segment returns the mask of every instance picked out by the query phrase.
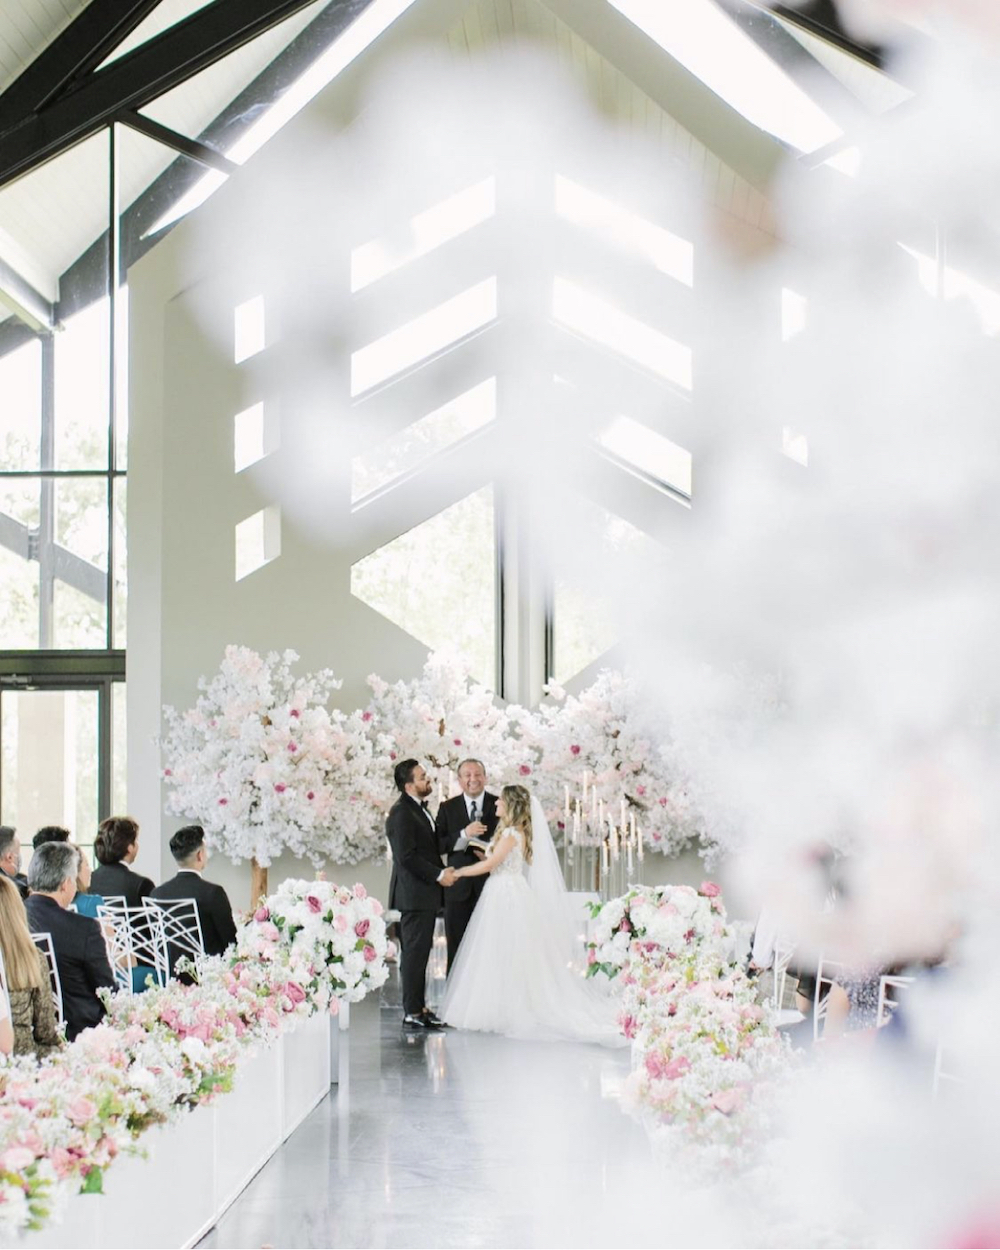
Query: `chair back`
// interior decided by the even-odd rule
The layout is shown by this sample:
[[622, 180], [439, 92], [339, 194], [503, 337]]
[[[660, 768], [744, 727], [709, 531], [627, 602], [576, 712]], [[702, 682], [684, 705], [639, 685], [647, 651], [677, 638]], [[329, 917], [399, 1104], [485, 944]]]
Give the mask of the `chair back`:
[[787, 980], [787, 972], [794, 949], [792, 945], [777, 941], [774, 946], [773, 957], [773, 1002], [775, 1011], [782, 1011]]
[[[191, 898], [173, 900], [146, 898], [143, 903], [150, 914], [153, 926], [159, 926], [159, 941], [165, 955], [168, 977], [180, 958], [186, 957], [194, 961], [205, 956], [204, 942], [197, 902]], [[159, 964], [154, 961], [158, 980], [161, 969]]]
[[876, 1027], [881, 1028], [888, 1024], [898, 1005], [898, 996], [899, 992], [909, 987], [914, 981], [914, 977], [884, 974], [879, 977], [879, 991]]
[[45, 956], [49, 967], [50, 980], [57, 1023], [61, 1026], [65, 1023], [61, 985], [51, 933], [32, 933], [32, 940]]
[[132, 994], [135, 988], [133, 970], [137, 967], [152, 968], [157, 983], [164, 986], [168, 978], [168, 957], [163, 929], [162, 913], [141, 906], [129, 907], [124, 896], [108, 896], [98, 910], [98, 919], [101, 924], [114, 977], [118, 988]]
[[825, 1021], [829, 1006], [829, 992], [838, 977], [843, 971], [843, 963], [825, 959], [821, 953], [818, 961], [813, 1014], [813, 1022], [814, 1042], [820, 1040], [822, 1035], [821, 1022]]

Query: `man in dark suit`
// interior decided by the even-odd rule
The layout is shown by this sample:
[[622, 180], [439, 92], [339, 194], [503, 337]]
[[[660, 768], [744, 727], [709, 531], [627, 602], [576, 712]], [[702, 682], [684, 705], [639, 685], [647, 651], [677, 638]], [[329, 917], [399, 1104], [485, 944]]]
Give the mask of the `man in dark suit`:
[[7, 826], [0, 826], [0, 873], [10, 879], [17, 888], [22, 899], [26, 898], [28, 894], [28, 881], [20, 871], [21, 857], [21, 852], [15, 829]]
[[[485, 791], [486, 773], [481, 761], [469, 758], [460, 763], [457, 773], [462, 793], [442, 803], [437, 811], [436, 830], [440, 853], [447, 856], [447, 864], [456, 869], [474, 865], [483, 855], [467, 844], [470, 838], [486, 841], [491, 840], [497, 828], [496, 799]], [[458, 878], [445, 897], [445, 920], [449, 971], [486, 880], [485, 876]]]
[[50, 933], [61, 987], [67, 1039], [71, 1041], [82, 1031], [99, 1023], [106, 1013], [96, 991], [101, 988], [114, 988], [114, 981], [102, 932], [97, 920], [66, 910], [74, 899], [80, 864], [80, 852], [72, 844], [53, 842], [39, 846], [32, 857], [28, 879], [31, 893], [25, 904], [29, 926], [33, 933]]
[[230, 903], [223, 887], [204, 880], [202, 874], [209, 859], [203, 827], [192, 825], [178, 830], [172, 837], [169, 844], [171, 852], [178, 866], [177, 874], [152, 890], [149, 896], [152, 900], [170, 901], [193, 899], [197, 906], [205, 952], [209, 955], [220, 955], [236, 940], [236, 928]]
[[443, 868], [433, 820], [427, 808], [426, 800], [432, 789], [431, 781], [417, 760], [407, 759], [395, 765], [394, 778], [400, 796], [387, 815], [386, 831], [393, 857], [389, 907], [400, 910], [401, 971], [405, 1028], [437, 1030], [445, 1026], [425, 1005], [426, 966], [432, 947], [435, 921], [442, 902], [442, 887], [451, 888], [455, 879], [453, 868]]

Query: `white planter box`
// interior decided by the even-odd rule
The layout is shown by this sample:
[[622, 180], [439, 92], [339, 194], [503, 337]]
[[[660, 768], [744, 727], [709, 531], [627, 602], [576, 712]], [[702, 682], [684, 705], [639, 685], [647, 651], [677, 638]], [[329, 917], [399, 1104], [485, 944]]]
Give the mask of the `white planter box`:
[[339, 1041], [339, 1029], [331, 1029], [331, 1016], [323, 1014], [298, 1022], [296, 1029], [284, 1033], [274, 1046], [246, 1058], [236, 1072], [232, 1093], [219, 1095], [212, 1104], [195, 1108], [172, 1125], [153, 1128], [139, 1139], [147, 1154], [145, 1158], [129, 1157], [116, 1160], [104, 1174], [105, 1195], [76, 1195], [68, 1201], [62, 1220], [41, 1231], [28, 1234], [17, 1243], [27, 1250], [68, 1247], [78, 1250], [114, 1250], [119, 1247], [180, 1248], [195, 1245], [290, 1134], [329, 1091], [331, 1078], [331, 1035]]

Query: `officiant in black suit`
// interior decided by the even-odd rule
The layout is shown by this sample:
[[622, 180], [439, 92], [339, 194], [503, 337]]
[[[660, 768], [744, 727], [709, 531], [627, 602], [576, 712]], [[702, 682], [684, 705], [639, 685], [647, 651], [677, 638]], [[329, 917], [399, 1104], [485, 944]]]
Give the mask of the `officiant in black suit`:
[[387, 815], [386, 831], [393, 858], [388, 907], [400, 910], [401, 972], [405, 1028], [435, 1030], [446, 1027], [425, 1005], [426, 966], [432, 948], [435, 923], [442, 902], [442, 887], [453, 888], [454, 869], [443, 867], [432, 817], [426, 802], [433, 786], [423, 767], [414, 759], [407, 759], [395, 765], [394, 778], [400, 796]]
[[[481, 841], [491, 841], [498, 824], [495, 798], [485, 790], [487, 774], [481, 761], [470, 758], [460, 762], [457, 774], [462, 793], [442, 803], [437, 812], [436, 829], [440, 853], [447, 856], [447, 864], [455, 869], [476, 864], [479, 858], [468, 842], [471, 837]], [[459, 878], [445, 896], [445, 920], [449, 971], [486, 881], [485, 875], [468, 878]]]

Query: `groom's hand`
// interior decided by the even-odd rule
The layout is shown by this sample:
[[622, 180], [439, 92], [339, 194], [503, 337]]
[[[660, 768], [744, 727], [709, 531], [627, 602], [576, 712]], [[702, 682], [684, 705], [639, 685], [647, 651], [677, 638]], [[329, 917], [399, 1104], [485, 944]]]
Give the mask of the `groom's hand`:
[[451, 886], [455, 883], [456, 877], [455, 869], [448, 867], [441, 876], [440, 881], [441, 885], [446, 888]]

